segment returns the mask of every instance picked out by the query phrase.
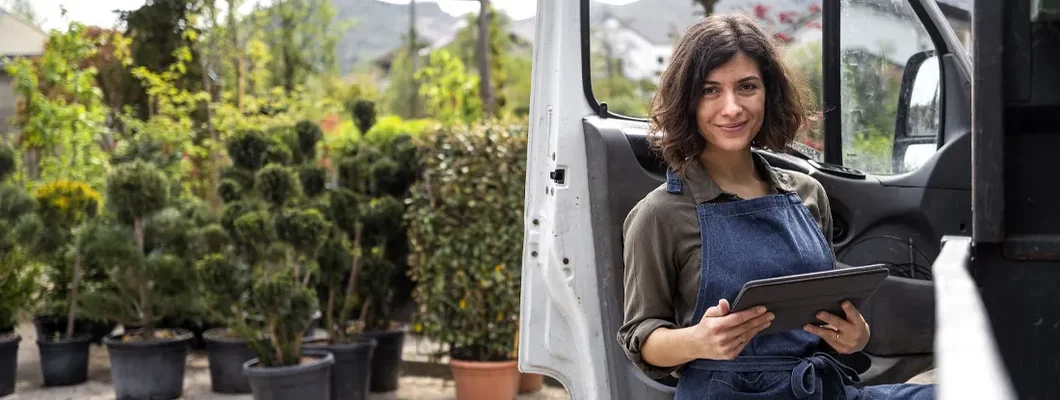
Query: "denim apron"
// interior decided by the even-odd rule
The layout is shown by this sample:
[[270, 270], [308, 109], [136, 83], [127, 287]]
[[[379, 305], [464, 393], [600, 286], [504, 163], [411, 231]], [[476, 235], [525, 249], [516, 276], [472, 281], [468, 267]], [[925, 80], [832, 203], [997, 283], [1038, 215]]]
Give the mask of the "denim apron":
[[[697, 299], [692, 321], [699, 322], [706, 310], [724, 298], [732, 303], [746, 281], [834, 269], [834, 254], [819, 227], [797, 193], [783, 191], [778, 194], [730, 202], [697, 204], [697, 210], [701, 236], [701, 271]], [[785, 332], [754, 336], [734, 360], [694, 360], [683, 368], [676, 390], [675, 400], [709, 399], [834, 399], [933, 398], [932, 385], [882, 385], [860, 389], [852, 386], [859, 381], [857, 373], [828, 354], [817, 351], [823, 340], [801, 328]], [[675, 194], [683, 191], [683, 181], [671, 172], [667, 176], [667, 191]]]

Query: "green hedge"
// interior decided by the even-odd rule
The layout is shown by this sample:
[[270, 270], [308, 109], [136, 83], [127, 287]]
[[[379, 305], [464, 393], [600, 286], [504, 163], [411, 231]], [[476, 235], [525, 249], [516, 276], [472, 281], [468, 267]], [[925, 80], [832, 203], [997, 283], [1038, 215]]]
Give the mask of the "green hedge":
[[424, 171], [411, 190], [406, 217], [409, 223], [410, 257], [410, 274], [416, 282], [414, 296], [421, 307], [415, 329], [447, 347], [451, 358], [469, 360], [502, 360], [514, 358], [520, 296], [521, 253], [523, 234], [523, 208], [527, 137], [527, 127], [488, 124], [469, 127], [450, 127], [415, 138]]

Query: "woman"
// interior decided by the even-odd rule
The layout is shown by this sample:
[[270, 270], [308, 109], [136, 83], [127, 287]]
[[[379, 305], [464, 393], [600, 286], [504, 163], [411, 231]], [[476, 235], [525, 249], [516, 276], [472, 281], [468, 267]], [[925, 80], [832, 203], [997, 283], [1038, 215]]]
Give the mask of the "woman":
[[828, 353], [850, 354], [863, 350], [871, 332], [862, 315], [849, 303], [843, 304], [844, 315], [819, 314], [826, 325], [767, 335], [757, 334], [769, 326], [773, 314], [762, 308], [730, 313], [729, 303], [748, 280], [834, 269], [829, 203], [822, 185], [806, 174], [774, 169], [750, 150], [752, 146], [780, 151], [807, 125], [804, 91], [783, 63], [774, 41], [748, 16], [711, 16], [689, 28], [676, 46], [651, 107], [653, 142], [669, 165], [666, 184], [648, 194], [630, 211], [624, 224], [625, 320], [618, 336], [629, 358], [653, 379], [680, 370], [676, 399], [786, 398], [817, 399], [933, 398], [933, 386], [900, 384], [855, 388], [857, 374]]

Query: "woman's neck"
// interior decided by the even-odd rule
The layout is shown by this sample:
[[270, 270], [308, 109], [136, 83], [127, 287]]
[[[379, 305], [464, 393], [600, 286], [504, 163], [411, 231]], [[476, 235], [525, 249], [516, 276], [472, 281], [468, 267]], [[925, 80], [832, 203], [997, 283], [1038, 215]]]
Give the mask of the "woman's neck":
[[726, 183], [730, 184], [745, 185], [759, 180], [750, 150], [730, 152], [714, 151], [707, 149], [700, 155], [700, 160], [713, 180], [720, 184]]

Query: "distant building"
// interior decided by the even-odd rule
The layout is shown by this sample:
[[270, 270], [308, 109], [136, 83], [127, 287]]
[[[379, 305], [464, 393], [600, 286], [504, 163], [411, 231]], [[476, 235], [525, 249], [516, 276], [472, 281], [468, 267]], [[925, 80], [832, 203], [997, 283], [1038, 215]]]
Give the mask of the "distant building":
[[15, 114], [17, 103], [17, 97], [13, 90], [12, 78], [4, 70], [5, 63], [18, 57], [38, 57], [42, 54], [49, 35], [39, 28], [16, 17], [0, 7], [0, 137], [6, 138], [14, 130], [8, 120]]

